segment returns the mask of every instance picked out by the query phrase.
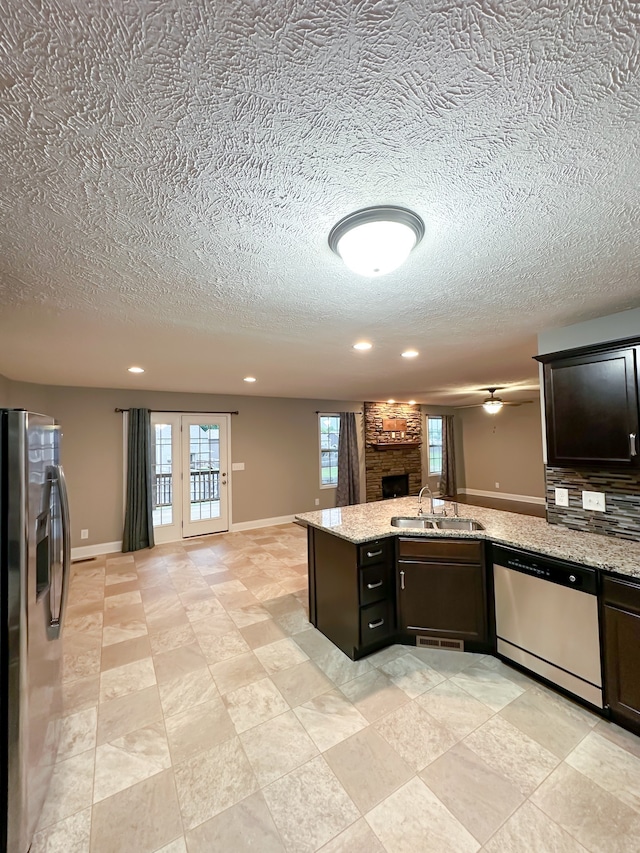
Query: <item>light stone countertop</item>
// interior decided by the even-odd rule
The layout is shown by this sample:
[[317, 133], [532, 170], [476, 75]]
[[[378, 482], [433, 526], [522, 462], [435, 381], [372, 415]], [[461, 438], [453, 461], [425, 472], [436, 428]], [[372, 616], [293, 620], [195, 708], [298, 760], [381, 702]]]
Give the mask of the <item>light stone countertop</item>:
[[296, 519], [356, 544], [376, 539], [404, 535], [428, 538], [460, 538], [487, 539], [493, 542], [633, 577], [640, 578], [640, 542], [633, 542], [607, 536], [570, 530], [560, 525], [549, 525], [545, 519], [521, 514], [489, 509], [459, 503], [459, 513], [461, 517], [474, 519], [483, 524], [486, 530], [470, 532], [412, 529], [399, 529], [390, 524], [392, 516], [415, 516], [417, 512], [417, 497], [406, 497], [346, 507], [316, 511], [296, 515]]

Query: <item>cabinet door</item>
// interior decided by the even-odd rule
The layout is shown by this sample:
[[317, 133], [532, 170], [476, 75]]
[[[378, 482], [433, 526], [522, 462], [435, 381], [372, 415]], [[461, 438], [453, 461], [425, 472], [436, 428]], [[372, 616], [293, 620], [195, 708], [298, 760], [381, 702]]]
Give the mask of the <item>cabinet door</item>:
[[477, 564], [449, 564], [398, 560], [399, 579], [398, 588], [399, 618], [399, 630], [408, 633], [437, 636], [475, 642], [485, 642], [487, 638], [486, 598], [483, 567]]
[[637, 465], [638, 395], [636, 380], [636, 355], [634, 347], [561, 359], [545, 364], [545, 384], [546, 418], [549, 464], [569, 467], [579, 464], [616, 464]]
[[634, 731], [640, 733], [640, 615], [608, 605], [603, 607], [604, 619], [605, 663], [605, 691], [606, 699], [614, 715], [631, 724]]

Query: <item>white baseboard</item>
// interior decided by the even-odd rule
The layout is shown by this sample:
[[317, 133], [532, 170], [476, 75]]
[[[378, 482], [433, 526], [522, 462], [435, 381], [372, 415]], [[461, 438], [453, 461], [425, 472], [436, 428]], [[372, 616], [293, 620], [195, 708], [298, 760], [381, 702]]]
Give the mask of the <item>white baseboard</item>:
[[94, 545], [77, 547], [71, 549], [71, 561], [89, 558], [106, 554], [120, 552], [122, 551], [122, 541], [105, 543]]
[[473, 489], [461, 488], [457, 493], [475, 496], [487, 497], [521, 502], [544, 505], [546, 502], [544, 497], [538, 497], [506, 493], [495, 491], [486, 491]]
[[230, 525], [230, 532], [237, 532], [279, 525], [289, 523], [295, 521], [295, 515], [290, 515], [260, 519], [244, 522], [234, 523]]

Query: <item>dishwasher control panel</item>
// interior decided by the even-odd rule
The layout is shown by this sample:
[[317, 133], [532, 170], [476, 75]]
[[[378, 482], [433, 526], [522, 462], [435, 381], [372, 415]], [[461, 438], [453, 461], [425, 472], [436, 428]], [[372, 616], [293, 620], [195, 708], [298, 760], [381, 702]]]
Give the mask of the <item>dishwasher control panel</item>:
[[492, 551], [493, 563], [549, 582], [576, 589], [589, 594], [597, 595], [597, 573], [594, 569], [512, 549], [494, 545]]

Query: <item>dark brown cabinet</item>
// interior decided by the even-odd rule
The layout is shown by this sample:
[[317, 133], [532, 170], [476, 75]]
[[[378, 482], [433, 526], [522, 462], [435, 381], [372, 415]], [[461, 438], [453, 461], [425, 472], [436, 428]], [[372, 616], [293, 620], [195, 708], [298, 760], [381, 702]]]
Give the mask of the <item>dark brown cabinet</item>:
[[400, 635], [426, 638], [426, 644], [445, 646], [462, 642], [467, 649], [487, 649], [489, 638], [485, 563], [483, 555], [483, 544], [479, 541], [446, 539], [434, 540], [400, 538], [398, 542], [397, 578], [398, 628]]
[[310, 621], [337, 646], [354, 660], [391, 642], [395, 631], [395, 586], [393, 576], [394, 543], [392, 539], [383, 539], [357, 545], [323, 531], [309, 527], [308, 532], [309, 554], [309, 575]]
[[602, 587], [602, 608], [603, 624], [605, 696], [614, 720], [624, 726], [640, 734], [640, 583], [629, 580], [620, 580], [604, 576]]
[[628, 343], [618, 346], [611, 344], [536, 357], [544, 364], [544, 389], [548, 464], [559, 467], [604, 466], [635, 466], [639, 465], [638, 448], [638, 395], [637, 366], [639, 347]]

